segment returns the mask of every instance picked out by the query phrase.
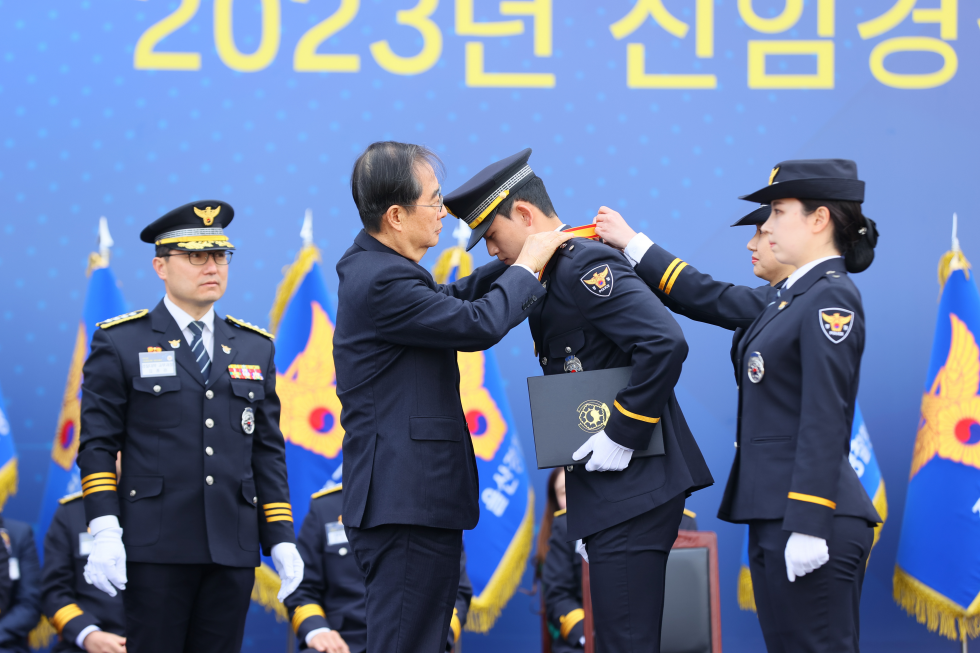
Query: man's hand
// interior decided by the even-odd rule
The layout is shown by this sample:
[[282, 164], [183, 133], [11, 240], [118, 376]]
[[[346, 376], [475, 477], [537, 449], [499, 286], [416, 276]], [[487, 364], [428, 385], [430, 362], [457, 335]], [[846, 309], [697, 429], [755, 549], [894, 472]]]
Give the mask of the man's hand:
[[549, 231], [531, 235], [525, 241], [520, 254], [515, 262], [516, 265], [525, 265], [537, 274], [548, 262], [554, 254], [558, 246], [574, 236], [569, 233]]
[[617, 212], [605, 206], [601, 206], [594, 220], [597, 234], [606, 243], [620, 250], [624, 250], [629, 243], [637, 234], [626, 222], [624, 218]]
[[302, 580], [304, 571], [304, 564], [295, 544], [283, 542], [272, 547], [271, 556], [281, 581], [281, 586], [277, 598], [281, 602], [291, 594], [298, 586]]
[[[87, 583], [95, 585], [99, 589], [113, 597], [117, 594], [116, 589], [124, 590], [127, 581], [126, 568], [126, 554], [122, 539], [123, 529], [118, 527], [118, 520], [113, 516], [114, 526], [110, 525], [93, 533], [93, 545], [84, 569], [84, 577]], [[93, 524], [98, 520], [93, 520]]]
[[350, 653], [348, 646], [335, 629], [318, 633], [308, 643], [309, 648], [322, 653]]
[[126, 639], [112, 633], [99, 630], [88, 634], [83, 642], [86, 653], [126, 653]]
[[622, 446], [614, 442], [605, 434], [604, 429], [589, 438], [573, 455], [573, 460], [578, 461], [583, 459], [591, 452], [592, 456], [586, 465], [586, 470], [590, 472], [595, 471], [620, 471], [626, 468], [630, 462], [633, 450]]
[[829, 552], [826, 541], [821, 538], [794, 532], [789, 538], [784, 551], [788, 581], [795, 582], [796, 577], [801, 577], [816, 570], [829, 561]]

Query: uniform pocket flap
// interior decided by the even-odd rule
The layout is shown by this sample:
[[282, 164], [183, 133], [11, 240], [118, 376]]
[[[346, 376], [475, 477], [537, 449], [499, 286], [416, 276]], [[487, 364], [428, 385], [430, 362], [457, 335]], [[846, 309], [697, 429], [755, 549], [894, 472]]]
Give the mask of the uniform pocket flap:
[[133, 389], [137, 391], [153, 395], [162, 395], [170, 392], [179, 391], [181, 387], [180, 380], [176, 375], [171, 377], [147, 377], [149, 378], [137, 377], [133, 377]]
[[247, 479], [242, 482], [241, 487], [242, 497], [248, 505], [255, 507], [257, 504], [257, 495], [255, 489], [254, 479]]
[[446, 417], [410, 417], [410, 439], [417, 440], [462, 441], [463, 427], [457, 419]]
[[265, 392], [264, 387], [260, 382], [254, 381], [235, 381], [231, 381], [232, 390], [235, 395], [244, 399], [252, 403], [259, 401], [265, 398]]
[[579, 354], [584, 347], [585, 341], [584, 331], [580, 328], [572, 331], [562, 334], [551, 339], [548, 344], [549, 356], [554, 359], [564, 358], [566, 356]]
[[139, 501], [139, 500], [158, 496], [162, 493], [163, 485], [163, 476], [124, 476], [120, 487], [123, 497], [131, 502]]

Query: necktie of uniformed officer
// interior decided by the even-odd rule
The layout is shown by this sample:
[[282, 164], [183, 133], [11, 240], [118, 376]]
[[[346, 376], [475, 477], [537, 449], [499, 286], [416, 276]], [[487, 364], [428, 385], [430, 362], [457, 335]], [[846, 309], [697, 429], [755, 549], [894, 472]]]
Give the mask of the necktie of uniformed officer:
[[200, 369], [203, 380], [207, 382], [209, 378], [211, 360], [203, 343], [203, 332], [205, 325], [203, 321], [192, 321], [190, 324], [192, 328], [197, 334], [192, 346], [192, 350]]

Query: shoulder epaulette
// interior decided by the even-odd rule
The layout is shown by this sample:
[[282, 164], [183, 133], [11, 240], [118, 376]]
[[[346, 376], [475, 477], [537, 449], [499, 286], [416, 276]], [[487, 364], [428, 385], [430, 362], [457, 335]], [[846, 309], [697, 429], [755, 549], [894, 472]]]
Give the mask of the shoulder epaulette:
[[75, 500], [81, 498], [84, 492], [80, 491], [79, 492], [73, 493], [65, 496], [59, 499], [59, 504], [64, 505]]
[[253, 324], [233, 317], [229, 315], [226, 315], [226, 321], [239, 327], [251, 330], [260, 334], [270, 339], [274, 339], [274, 335], [267, 331]]
[[566, 514], [567, 510], [568, 509], [560, 509], [562, 510], [555, 511], [553, 517], [558, 517]]
[[144, 317], [149, 314], [149, 309], [141, 309], [139, 310], [114, 317], [97, 323], [96, 326], [105, 329], [129, 321]]
[[311, 499], [316, 499], [342, 490], [342, 485], [336, 485], [336, 486], [326, 489], [317, 492], [311, 495]]

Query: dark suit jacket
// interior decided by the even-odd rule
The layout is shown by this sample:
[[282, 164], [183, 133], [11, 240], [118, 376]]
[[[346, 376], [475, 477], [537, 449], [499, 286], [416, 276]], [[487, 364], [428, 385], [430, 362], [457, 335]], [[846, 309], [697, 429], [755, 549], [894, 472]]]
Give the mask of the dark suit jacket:
[[[215, 317], [212, 369], [205, 385], [191, 349], [162, 300], [147, 316], [96, 330], [83, 371], [79, 459], [87, 521], [103, 515], [119, 515], [128, 561], [187, 564], [213, 563], [238, 567], [258, 567], [260, 542], [266, 555], [276, 543], [294, 541], [293, 519], [290, 511], [283, 437], [279, 429], [280, 404], [275, 388], [274, 347], [269, 337]], [[139, 354], [152, 345], [175, 354], [177, 376], [141, 378]], [[263, 380], [233, 379], [228, 366], [257, 365]], [[254, 432], [248, 435], [243, 426], [246, 408], [254, 415]], [[115, 480], [116, 451], [122, 450], [122, 479]]]
[[[18, 560], [20, 578], [13, 581], [12, 591], [7, 600], [0, 608], [0, 653], [29, 653], [28, 636], [31, 630], [36, 626], [41, 615], [41, 572], [32, 528], [26, 523], [9, 519], [3, 519], [3, 529], [0, 534], [6, 546], [8, 538], [10, 558]], [[7, 573], [7, 568], [0, 569], [0, 573]]]
[[472, 529], [479, 518], [477, 469], [458, 390], [459, 377], [456, 350], [473, 351], [489, 348], [527, 316], [527, 309], [546, 293], [529, 272], [496, 262], [481, 267], [455, 284], [438, 285], [422, 266], [396, 253], [362, 230], [336, 267], [340, 278], [334, 348], [338, 397], [343, 405], [341, 419], [345, 434], [343, 446], [344, 524], [364, 528], [390, 523], [409, 524], [451, 529]]
[[679, 325], [619, 252], [599, 242], [576, 238], [560, 248], [542, 274], [549, 291], [533, 313], [529, 322], [544, 375], [563, 374], [565, 357], [577, 356], [585, 371], [633, 366], [630, 383], [619, 392], [604, 430], [611, 440], [637, 451], [647, 448], [658, 420], [662, 425], [666, 455], [632, 459], [627, 469], [617, 472], [587, 472], [583, 463], [566, 472], [568, 538], [581, 539], [650, 510], [676, 497], [713, 484], [713, 479], [675, 397], [674, 391], [688, 348]]
[[88, 555], [80, 550], [81, 538], [88, 536], [84, 505], [79, 494], [63, 499], [45, 536], [42, 602], [45, 614], [58, 632], [61, 640], [52, 648], [53, 653], [82, 651], [74, 643], [81, 630], [94, 624], [104, 631], [125, 637], [125, 622], [122, 592], [112, 597], [86, 582], [83, 574]]

